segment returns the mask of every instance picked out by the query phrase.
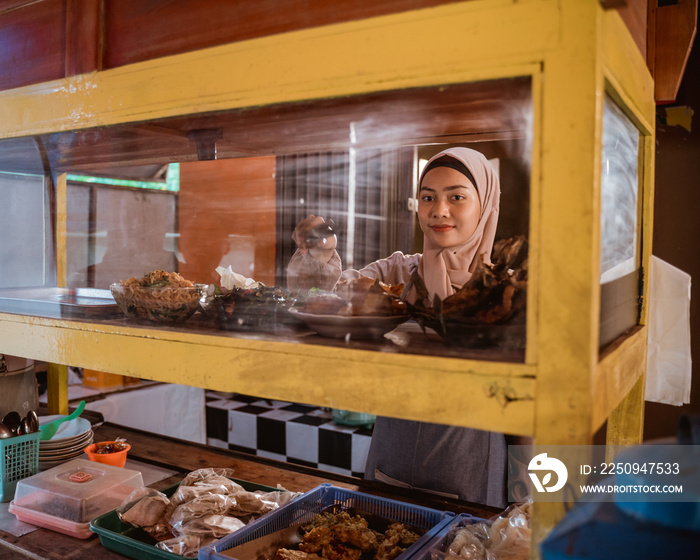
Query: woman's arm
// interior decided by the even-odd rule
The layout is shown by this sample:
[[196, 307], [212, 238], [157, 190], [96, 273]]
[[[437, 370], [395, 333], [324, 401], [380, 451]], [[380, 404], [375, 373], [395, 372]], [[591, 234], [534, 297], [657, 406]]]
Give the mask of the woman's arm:
[[385, 283], [390, 285], [407, 284], [409, 281], [420, 260], [421, 254], [406, 255], [399, 251], [386, 258], [377, 260], [359, 270], [347, 270], [342, 273], [342, 279], [356, 278], [360, 276], [364, 276], [372, 278], [376, 278]]

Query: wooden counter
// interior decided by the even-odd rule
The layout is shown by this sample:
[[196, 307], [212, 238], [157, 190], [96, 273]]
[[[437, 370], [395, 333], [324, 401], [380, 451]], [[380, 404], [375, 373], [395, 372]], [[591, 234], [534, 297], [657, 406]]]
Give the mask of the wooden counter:
[[[151, 434], [141, 431], [106, 423], [94, 429], [96, 441], [107, 441], [123, 436], [132, 446], [128, 458], [170, 469], [180, 473], [150, 485], [155, 488], [162, 489], [178, 482], [190, 471], [207, 467], [225, 467], [234, 469], [236, 478], [271, 486], [281, 485], [288, 490], [302, 492], [310, 490], [324, 482], [329, 482], [336, 486], [352, 489], [441, 510], [469, 513], [476, 516], [488, 518], [500, 511], [494, 508], [432, 496], [419, 492], [393, 488], [380, 483], [348, 477], [202, 445]], [[101, 546], [98, 535], [82, 540], [41, 528], [21, 536], [17, 537], [0, 528], [0, 560], [14, 560], [21, 558], [61, 560], [69, 559], [76, 560], [99, 558], [105, 560], [126, 558]]]

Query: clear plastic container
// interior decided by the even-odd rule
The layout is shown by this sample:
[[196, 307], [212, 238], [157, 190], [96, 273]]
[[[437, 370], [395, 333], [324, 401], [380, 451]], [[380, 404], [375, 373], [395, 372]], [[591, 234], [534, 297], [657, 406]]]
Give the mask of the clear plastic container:
[[18, 520], [80, 538], [88, 538], [93, 534], [88, 525], [93, 519], [119, 506], [125, 498], [136, 488], [144, 486], [141, 472], [89, 461], [85, 459], [75, 459], [71, 461], [19, 481], [16, 488], [15, 497], [8, 509]]

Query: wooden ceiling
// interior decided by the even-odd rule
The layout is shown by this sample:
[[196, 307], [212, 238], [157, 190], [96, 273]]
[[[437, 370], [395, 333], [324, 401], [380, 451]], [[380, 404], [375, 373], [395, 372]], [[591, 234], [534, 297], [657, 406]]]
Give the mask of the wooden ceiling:
[[154, 165], [198, 160], [198, 147], [192, 136], [193, 131], [214, 131], [218, 159], [255, 156], [293, 154], [385, 146], [389, 147], [518, 138], [527, 138], [531, 129], [531, 86], [529, 77], [465, 84], [384, 92], [367, 95], [252, 108], [228, 112], [184, 116], [162, 120], [59, 133], [37, 138], [10, 139], [0, 142], [0, 171], [31, 172], [89, 172], [108, 175], [111, 167]]

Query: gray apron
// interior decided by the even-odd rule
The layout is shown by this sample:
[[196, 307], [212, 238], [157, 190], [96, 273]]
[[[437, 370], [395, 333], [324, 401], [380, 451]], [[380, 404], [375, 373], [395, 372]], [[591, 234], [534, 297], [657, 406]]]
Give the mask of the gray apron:
[[365, 470], [365, 480], [375, 480], [402, 487], [419, 489], [444, 496], [496, 507], [506, 508], [507, 445], [504, 434], [444, 425], [378, 417], [375, 425]]

